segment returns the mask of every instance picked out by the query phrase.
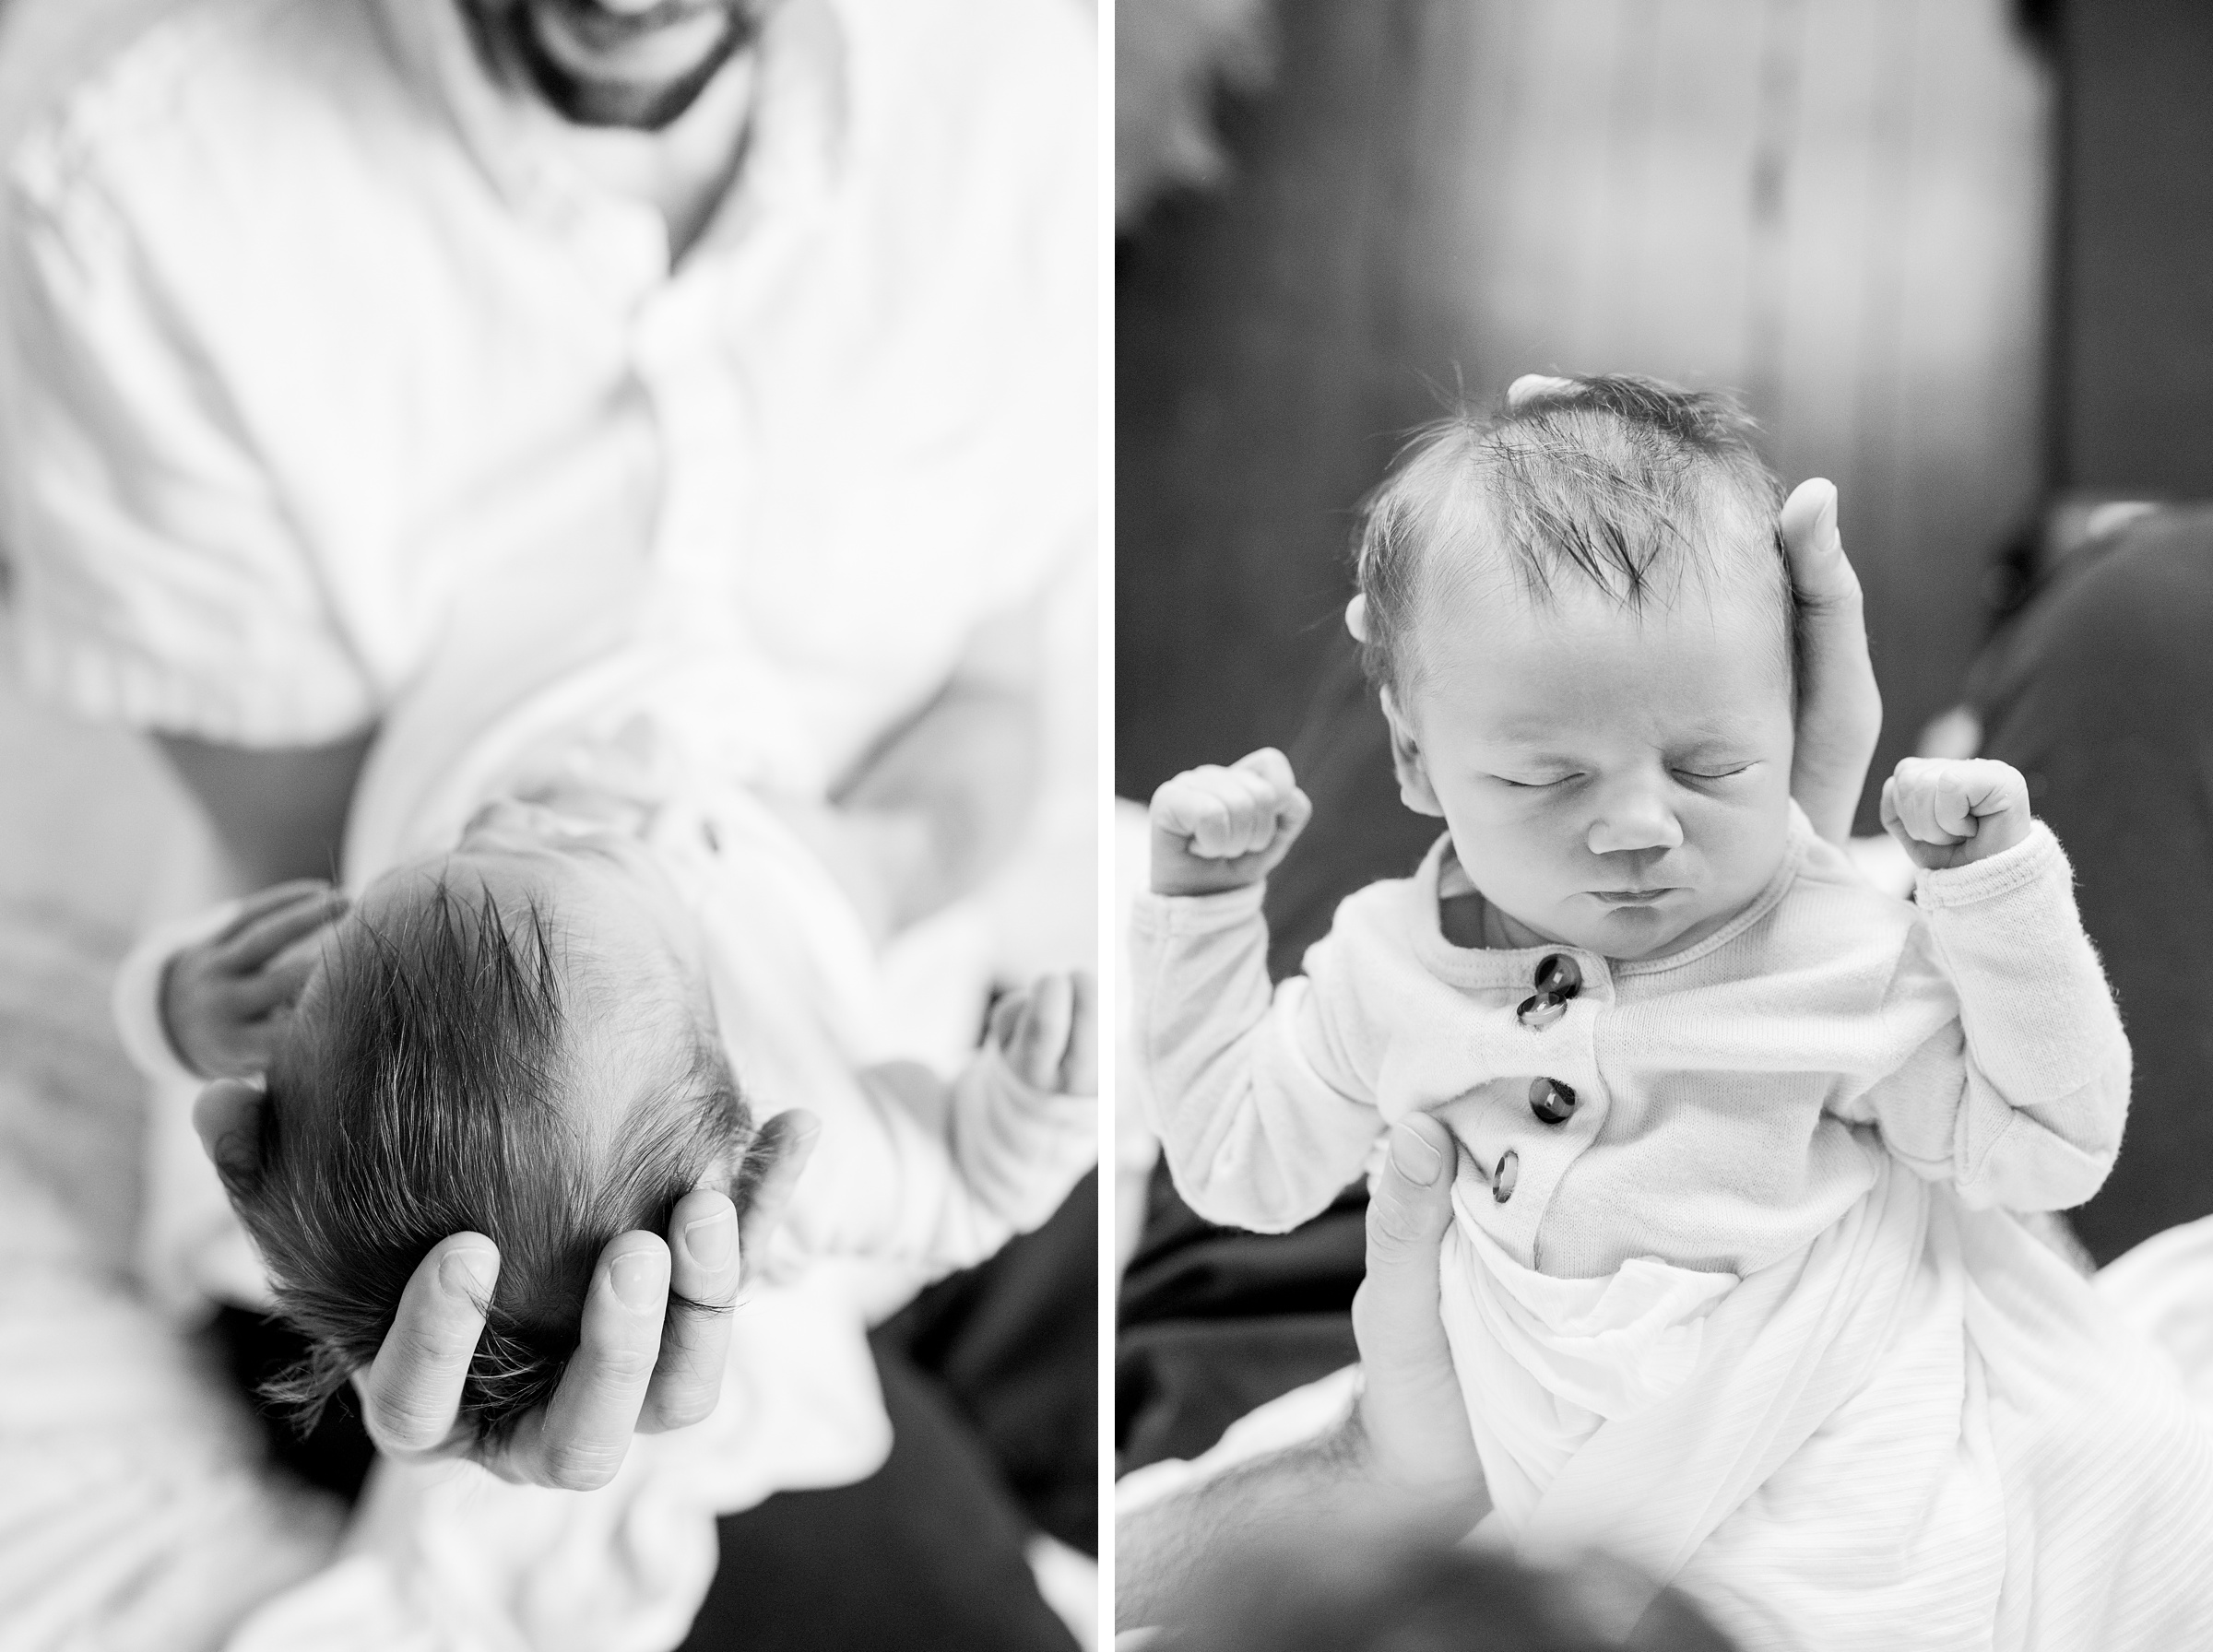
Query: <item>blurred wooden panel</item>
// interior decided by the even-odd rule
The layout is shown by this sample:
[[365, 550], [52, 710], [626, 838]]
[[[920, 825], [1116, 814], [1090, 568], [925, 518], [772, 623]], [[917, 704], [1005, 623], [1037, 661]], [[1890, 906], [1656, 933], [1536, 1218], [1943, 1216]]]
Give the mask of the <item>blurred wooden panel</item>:
[[1524, 370], [1632, 371], [1746, 391], [1786, 479], [1827, 473], [1841, 487], [1848, 543], [1864, 574], [1889, 714], [1884, 764], [1951, 698], [1981, 631], [1979, 587], [1987, 549], [2039, 494], [2049, 95], [1998, 0], [1286, 0], [1278, 87], [1228, 112], [1225, 131], [1239, 173], [1217, 197], [1171, 204], [1122, 248], [1118, 381], [1119, 784], [1138, 796], [1178, 766], [1287, 737], [1342, 591], [1351, 510], [1402, 436], [1457, 384], [1487, 399]]

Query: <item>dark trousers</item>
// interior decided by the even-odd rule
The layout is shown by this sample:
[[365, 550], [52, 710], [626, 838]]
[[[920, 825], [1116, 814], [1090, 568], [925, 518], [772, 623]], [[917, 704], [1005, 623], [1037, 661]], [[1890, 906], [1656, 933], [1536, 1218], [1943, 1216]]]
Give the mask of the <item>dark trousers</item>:
[[[2073, 861], [2082, 917], [2115, 987], [2136, 1058], [2130, 1117], [2117, 1165], [2102, 1191], [2069, 1220], [2101, 1264], [2163, 1229], [2213, 1213], [2213, 507], [2165, 511], [2065, 563], [1992, 639], [1965, 690], [1985, 720], [1984, 752], [2025, 772], [2037, 814], [2052, 826]], [[1260, 1236], [1209, 1227], [1178, 1200], [1164, 1174], [1155, 1176], [1144, 1239], [1124, 1279], [1118, 1350], [1118, 1471], [1203, 1450], [1245, 1410], [1354, 1358], [1348, 1310], [1364, 1269], [1363, 1190], [1351, 1187], [1324, 1216], [1286, 1236]], [[1312, 825], [1269, 884], [1270, 971], [1280, 979], [1329, 926], [1337, 902], [1368, 881], [1409, 873], [1440, 826], [1399, 806], [1383, 722], [1346, 643], [1334, 657], [1289, 755], [1316, 808]]]
[[[923, 1652], [1071, 1652], [1075, 1641], [1036, 1592], [1024, 1547], [1036, 1530], [1095, 1553], [1096, 1461], [1095, 1304], [1097, 1183], [1088, 1176], [1044, 1229], [1018, 1239], [986, 1265], [941, 1282], [870, 1336], [894, 1438], [889, 1460], [873, 1477], [854, 1486], [784, 1494], [719, 1521], [721, 1564], [683, 1652], [830, 1652], [894, 1646]], [[297, 1473], [349, 1499], [358, 1496], [374, 1456], [348, 1392], [304, 1440], [267, 1417], [273, 1456]], [[241, 1386], [248, 1390], [301, 1355], [302, 1342], [283, 1326], [225, 1309], [214, 1333]]]

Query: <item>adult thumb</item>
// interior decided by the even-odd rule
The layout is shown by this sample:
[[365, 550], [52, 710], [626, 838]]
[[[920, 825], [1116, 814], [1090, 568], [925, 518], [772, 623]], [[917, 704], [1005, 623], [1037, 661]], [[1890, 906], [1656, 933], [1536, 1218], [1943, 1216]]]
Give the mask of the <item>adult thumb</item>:
[[1367, 1274], [1355, 1326], [1363, 1356], [1370, 1365], [1431, 1358], [1443, 1339], [1438, 1316], [1439, 1245], [1452, 1217], [1450, 1192], [1457, 1149], [1444, 1125], [1430, 1115], [1415, 1114], [1400, 1122], [1389, 1132], [1387, 1156], [1371, 1189], [1367, 1219]]

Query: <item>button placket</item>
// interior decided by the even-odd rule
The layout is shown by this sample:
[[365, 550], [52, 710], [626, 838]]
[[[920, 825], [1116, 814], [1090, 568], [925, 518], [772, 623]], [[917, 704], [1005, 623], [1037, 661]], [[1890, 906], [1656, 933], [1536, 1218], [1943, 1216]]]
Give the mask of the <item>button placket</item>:
[[1568, 955], [1556, 953], [1543, 958], [1535, 968], [1532, 984], [1536, 990], [1520, 1002], [1515, 1017], [1524, 1027], [1540, 1032], [1553, 1025], [1565, 1016], [1568, 1003], [1582, 991], [1582, 975], [1580, 966]]
[[1491, 1192], [1485, 1230], [1529, 1266], [1537, 1266], [1537, 1237], [1556, 1190], [1570, 1166], [1593, 1141], [1605, 1112], [1601, 1092], [1589, 1088], [1595, 1080], [1596, 1015], [1613, 996], [1603, 962], [1588, 964], [1564, 950], [1542, 954], [1529, 969], [1525, 996], [1513, 1002], [1516, 1027], [1506, 1045], [1492, 1048], [1493, 1060], [1529, 1040], [1518, 1067], [1530, 1077], [1507, 1093], [1517, 1113], [1524, 1105], [1517, 1146], [1501, 1146], [1492, 1162], [1474, 1166]]

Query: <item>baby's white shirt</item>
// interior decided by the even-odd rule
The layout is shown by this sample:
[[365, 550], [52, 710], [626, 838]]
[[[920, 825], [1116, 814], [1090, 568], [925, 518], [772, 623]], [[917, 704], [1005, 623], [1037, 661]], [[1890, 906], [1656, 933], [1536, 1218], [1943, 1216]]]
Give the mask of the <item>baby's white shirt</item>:
[[[2067, 860], [2048, 829], [1977, 865], [1919, 875], [1914, 903], [1876, 892], [1795, 810], [1786, 858], [1763, 892], [1717, 933], [1675, 955], [1621, 963], [1568, 945], [1489, 950], [1451, 946], [1439, 930], [1438, 879], [1450, 845], [1441, 838], [1411, 879], [1377, 882], [1348, 898], [1298, 975], [1270, 988], [1260, 886], [1203, 897], [1140, 896], [1132, 923], [1138, 1060], [1151, 1111], [1179, 1192], [1201, 1217], [1275, 1232], [1310, 1219], [1362, 1171], [1388, 1123], [1420, 1110], [1439, 1115], [1461, 1144], [1461, 1176], [1492, 1177], [1508, 1152], [1515, 1159], [1509, 1196], [1461, 1203], [1514, 1261], [1558, 1278], [1599, 1278], [1642, 1256], [1684, 1268], [1746, 1275], [1803, 1249], [1856, 1203], [1873, 1178], [1854, 1135], [1873, 1127], [1888, 1152], [1921, 1177], [1954, 1183], [1970, 1206], [2065, 1210], [2095, 1194], [2117, 1154], [2128, 1094], [2130, 1054], [2108, 985], [2075, 909]], [[1533, 1031], [1516, 1019], [1544, 959], [1572, 958], [1583, 983], [1556, 1023]], [[1562, 1123], [1546, 1123], [1529, 1095], [1539, 1077], [1571, 1088], [1576, 1103]]]

